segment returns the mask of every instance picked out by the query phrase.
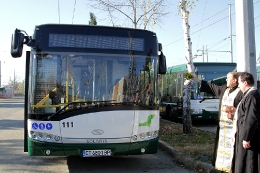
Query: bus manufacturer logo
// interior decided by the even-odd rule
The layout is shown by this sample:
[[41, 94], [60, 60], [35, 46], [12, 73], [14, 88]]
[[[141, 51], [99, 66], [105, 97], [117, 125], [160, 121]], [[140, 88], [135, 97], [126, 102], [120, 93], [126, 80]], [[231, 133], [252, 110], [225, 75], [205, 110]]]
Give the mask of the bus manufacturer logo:
[[95, 129], [90, 132], [94, 135], [101, 135], [105, 132], [101, 129]]
[[105, 139], [86, 139], [86, 143], [107, 143], [107, 140]]

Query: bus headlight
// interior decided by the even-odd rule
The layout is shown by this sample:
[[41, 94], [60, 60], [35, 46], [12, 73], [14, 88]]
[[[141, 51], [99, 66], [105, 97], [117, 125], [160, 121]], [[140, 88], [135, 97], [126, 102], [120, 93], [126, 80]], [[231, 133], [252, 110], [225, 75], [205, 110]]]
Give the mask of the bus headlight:
[[154, 131], [153, 134], [154, 139], [155, 138], [158, 137], [158, 131]]
[[38, 133], [38, 139], [42, 139], [43, 135], [42, 133]]
[[133, 135], [135, 136], [132, 136], [132, 140], [137, 141], [138, 137], [137, 139], [137, 135]]
[[136, 142], [149, 140], [154, 139], [158, 137], [158, 130], [154, 131], [148, 132], [138, 134], [133, 136], [131, 136], [131, 142]]
[[140, 133], [140, 138], [143, 139], [145, 138], [145, 134], [143, 132], [141, 135]]
[[46, 137], [47, 140], [51, 140], [52, 139], [52, 135], [51, 134], [47, 134]]
[[30, 131], [30, 137], [35, 139], [37, 137], [34, 131]]
[[40, 141], [52, 142], [61, 143], [62, 141], [61, 136], [57, 135], [49, 134], [41, 132], [30, 131], [30, 133], [28, 135], [29, 138]]
[[147, 132], [147, 137], [150, 138], [152, 137], [152, 133], [151, 132]]

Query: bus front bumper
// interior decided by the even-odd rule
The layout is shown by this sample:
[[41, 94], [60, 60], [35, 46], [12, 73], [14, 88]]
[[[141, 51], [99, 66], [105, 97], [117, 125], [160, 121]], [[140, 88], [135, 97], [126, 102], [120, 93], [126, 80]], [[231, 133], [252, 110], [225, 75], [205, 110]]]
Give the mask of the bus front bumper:
[[[30, 138], [28, 138], [28, 155], [31, 156], [71, 156], [75, 155], [78, 156], [82, 156], [82, 151], [85, 150], [95, 150], [110, 149], [111, 151], [111, 156], [120, 155], [132, 155], [149, 154], [153, 154], [157, 153], [158, 147], [158, 138], [153, 139], [148, 141], [137, 142], [131, 143], [122, 143], [90, 144], [72, 144], [54, 143], [44, 142], [33, 140]], [[146, 149], [144, 153], [141, 152], [142, 149]]]

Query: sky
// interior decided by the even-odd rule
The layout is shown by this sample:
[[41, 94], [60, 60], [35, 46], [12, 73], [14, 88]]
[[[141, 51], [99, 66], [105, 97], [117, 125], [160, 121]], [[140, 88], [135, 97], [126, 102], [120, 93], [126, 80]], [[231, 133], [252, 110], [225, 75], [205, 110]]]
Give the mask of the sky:
[[[11, 36], [16, 28], [26, 31], [27, 35], [32, 35], [35, 25], [51, 23], [72, 24], [88, 24], [90, 12], [94, 13], [97, 18], [98, 25], [110, 25], [105, 18], [104, 13], [88, 7], [89, 0], [25, 0], [21, 1], [13, 0], [1, 1], [0, 12], [0, 57], [1, 65], [2, 85], [7, 84], [10, 79], [13, 80], [15, 74], [20, 82], [24, 79], [25, 71], [25, 51], [30, 50], [25, 44], [22, 58], [12, 58], [10, 54]], [[195, 2], [195, 6], [190, 10], [189, 21], [192, 46], [192, 53], [194, 57], [193, 62], [231, 62], [231, 55], [230, 51], [231, 47], [230, 34], [231, 36], [230, 27], [229, 8], [228, 4], [231, 4], [232, 35], [233, 55], [233, 62], [237, 62], [236, 51], [236, 21], [235, 0], [200, 0]], [[178, 14], [178, 0], [169, 0], [169, 5], [164, 10], [170, 14], [161, 19], [163, 21], [149, 29], [156, 33], [159, 41], [163, 46], [163, 53], [165, 54], [168, 67], [186, 63], [185, 56], [185, 46], [183, 36], [182, 19], [180, 14]], [[260, 55], [260, 0], [253, 0], [254, 4], [254, 14], [256, 54], [257, 59]], [[116, 24], [130, 26], [127, 22], [118, 20]]]

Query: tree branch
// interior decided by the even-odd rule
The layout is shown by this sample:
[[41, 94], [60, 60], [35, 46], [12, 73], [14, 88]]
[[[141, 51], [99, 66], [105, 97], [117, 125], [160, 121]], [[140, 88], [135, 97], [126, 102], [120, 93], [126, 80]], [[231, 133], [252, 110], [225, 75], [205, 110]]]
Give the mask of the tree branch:
[[110, 7], [118, 11], [123, 14], [128, 18], [134, 23], [131, 17], [128, 16], [128, 15], [118, 8], [117, 9], [115, 5], [110, 5], [110, 4], [105, 2], [102, 0], [96, 0], [98, 1], [102, 4], [106, 6], [106, 7]]

